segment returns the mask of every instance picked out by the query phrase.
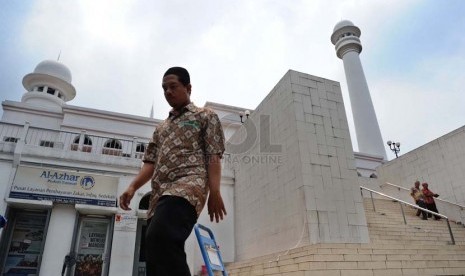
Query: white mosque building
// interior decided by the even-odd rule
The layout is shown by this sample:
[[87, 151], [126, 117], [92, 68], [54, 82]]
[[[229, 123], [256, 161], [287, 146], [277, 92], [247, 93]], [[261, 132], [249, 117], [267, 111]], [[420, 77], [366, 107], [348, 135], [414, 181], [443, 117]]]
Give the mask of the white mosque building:
[[[378, 179], [368, 177], [374, 173], [381, 179], [401, 183], [414, 179], [410, 172], [426, 168], [410, 158], [407, 162], [401, 158], [395, 163], [387, 163], [381, 136], [358, 54], [361, 50], [360, 30], [348, 20], [336, 24], [331, 40], [336, 47], [337, 56], [343, 59], [353, 109], [358, 110], [354, 117], [360, 153], [353, 152], [340, 84], [334, 81], [290, 70], [286, 73], [269, 94], [241, 124], [243, 108], [208, 102], [204, 105], [217, 112], [223, 123], [228, 146], [223, 165], [221, 187], [228, 214], [222, 223], [210, 223], [205, 210], [198, 221], [212, 229], [219, 244], [224, 262], [234, 262], [288, 249], [295, 244], [340, 243], [369, 243], [368, 231], [362, 199], [359, 190], [360, 184], [376, 186]], [[70, 70], [60, 62], [47, 60], [38, 64], [32, 73], [23, 77], [24, 94], [19, 102], [6, 100], [2, 101], [3, 113], [0, 123], [0, 173], [2, 177], [0, 211], [8, 220], [8, 226], [0, 231], [0, 270], [3, 275], [60, 275], [65, 268], [65, 275], [145, 275], [143, 243], [150, 185], [142, 187], [131, 202], [132, 211], [125, 212], [117, 207], [117, 199], [140, 169], [142, 155], [155, 127], [162, 120], [76, 106], [69, 104], [77, 95]], [[185, 246], [192, 274], [197, 274], [203, 264], [195, 237], [191, 236]], [[455, 198], [458, 203], [465, 201], [464, 188], [460, 188], [461, 196]], [[438, 192], [448, 198], [449, 194], [446, 187]], [[249, 140], [252, 134], [259, 133], [258, 139]], [[400, 175], [396, 170], [405, 162]], [[424, 157], [430, 154], [426, 145]], [[447, 185], [456, 185], [452, 179]]]
[[[75, 256], [76, 264], [68, 269], [69, 275], [85, 275], [90, 263], [104, 275], [137, 275], [144, 270], [144, 257], [141, 249], [150, 185], [145, 185], [132, 200], [132, 212], [123, 212], [118, 208], [116, 200], [139, 170], [144, 150], [155, 127], [161, 121], [156, 119], [68, 105], [76, 95], [70, 70], [59, 62], [47, 60], [38, 64], [32, 73], [23, 77], [23, 85], [26, 90], [20, 102], [3, 101], [2, 106], [4, 110], [0, 125], [0, 173], [2, 177], [0, 210], [8, 219], [8, 225], [1, 234], [0, 256], [2, 271], [6, 275], [59, 275], [62, 269], [65, 256]], [[226, 164], [223, 171], [222, 188], [229, 215], [222, 224], [210, 225], [224, 243], [224, 259], [232, 261], [234, 257], [233, 234], [233, 174]], [[242, 109], [207, 102], [208, 107], [212, 108], [224, 119], [226, 136], [230, 136], [240, 125], [239, 113]], [[196, 257], [200, 259], [200, 252], [189, 254], [191, 265]], [[208, 224], [207, 217], [203, 214], [198, 222]], [[190, 239], [188, 246], [194, 249], [194, 239]]]

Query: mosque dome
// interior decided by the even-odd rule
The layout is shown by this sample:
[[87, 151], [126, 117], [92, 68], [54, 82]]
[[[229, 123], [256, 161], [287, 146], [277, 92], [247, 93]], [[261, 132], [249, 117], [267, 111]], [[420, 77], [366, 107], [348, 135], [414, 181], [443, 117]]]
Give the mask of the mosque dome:
[[72, 79], [71, 72], [65, 65], [59, 62], [51, 60], [46, 60], [41, 62], [35, 67], [34, 72], [35, 73], [50, 75], [61, 79], [69, 83], [71, 83]]
[[72, 78], [71, 71], [63, 64], [57, 61], [50, 60], [46, 60], [39, 63], [35, 68], [33, 72], [24, 76], [22, 83], [27, 92], [23, 96], [22, 101], [26, 102], [49, 105], [49, 104], [61, 106], [66, 102], [71, 101], [76, 95], [75, 87], [71, 84]]
[[355, 26], [351, 21], [347, 20], [343, 20], [339, 22], [335, 25], [335, 26], [333, 30], [334, 33], [337, 30], [343, 28], [341, 27], [351, 26]]

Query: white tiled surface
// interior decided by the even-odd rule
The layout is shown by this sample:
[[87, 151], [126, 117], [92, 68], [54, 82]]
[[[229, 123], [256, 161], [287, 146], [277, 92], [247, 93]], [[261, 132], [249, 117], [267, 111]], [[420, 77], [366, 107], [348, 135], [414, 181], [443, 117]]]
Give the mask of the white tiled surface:
[[[439, 194], [441, 199], [464, 205], [465, 205], [465, 126], [464, 126], [424, 145], [408, 153], [403, 153], [397, 158], [377, 168], [379, 176], [380, 183], [388, 182], [408, 188], [412, 187], [416, 180], [429, 183], [429, 188], [434, 192]], [[447, 210], [447, 205], [441, 204], [438, 208], [440, 212], [446, 215], [453, 210]], [[465, 218], [463, 213], [462, 220]]]
[[[260, 141], [256, 141], [245, 154], [235, 156], [240, 160], [249, 156], [281, 156], [281, 164], [236, 162], [235, 179], [235, 220], [236, 254], [238, 260], [244, 259], [311, 243], [354, 243], [367, 242], [368, 238], [365, 214], [357, 183], [357, 176], [347, 122], [339, 83], [293, 71], [289, 71], [250, 116], [243, 129], [234, 135], [230, 141], [243, 141], [246, 127], [255, 126], [259, 134], [270, 133], [272, 145], [281, 145], [283, 152], [270, 154], [260, 149]], [[269, 125], [260, 126], [261, 115], [270, 115]]]
[[[370, 225], [369, 230], [372, 238], [370, 244], [359, 244], [339, 243], [310, 245], [245, 260], [227, 265], [228, 275], [234, 276], [251, 275], [275, 275], [308, 276], [323, 275], [352, 276], [368, 275], [372, 276], [401, 275], [463, 275], [465, 266], [465, 252], [462, 246], [465, 232], [462, 226], [451, 223], [451, 228], [456, 238], [457, 245], [448, 245], [450, 237], [444, 234], [445, 228], [444, 222], [423, 221], [415, 217], [415, 209], [406, 209], [408, 224], [404, 226], [398, 204], [389, 200], [374, 200], [379, 212], [373, 212], [371, 199], [365, 199], [366, 215]], [[313, 212], [309, 212], [309, 221], [317, 221]], [[315, 231], [319, 231], [318, 224], [313, 222], [310, 227]], [[327, 220], [338, 220], [329, 214]], [[351, 234], [351, 230], [347, 228], [345, 233]], [[380, 209], [385, 215], [380, 215]]]

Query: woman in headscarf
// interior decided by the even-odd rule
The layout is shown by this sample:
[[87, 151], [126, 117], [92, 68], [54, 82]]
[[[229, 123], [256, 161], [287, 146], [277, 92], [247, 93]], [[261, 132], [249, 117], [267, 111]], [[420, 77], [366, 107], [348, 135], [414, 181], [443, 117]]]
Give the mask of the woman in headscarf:
[[[426, 182], [422, 184], [423, 187], [422, 192], [425, 198], [425, 201], [427, 209], [434, 212], [439, 213], [435, 203], [434, 197], [438, 197], [439, 195], [435, 193], [428, 189], [428, 182], [427, 184]], [[442, 218], [439, 216], [435, 215], [435, 220], [439, 220]], [[429, 212], [428, 217], [432, 217], [432, 213], [431, 215]]]

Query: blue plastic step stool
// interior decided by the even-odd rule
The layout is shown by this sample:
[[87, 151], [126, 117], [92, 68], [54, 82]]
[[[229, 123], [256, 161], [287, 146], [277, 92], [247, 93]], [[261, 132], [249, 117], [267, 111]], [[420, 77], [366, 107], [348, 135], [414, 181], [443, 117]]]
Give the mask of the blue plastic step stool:
[[[223, 276], [227, 276], [228, 275], [224, 266], [221, 255], [220, 251], [217, 245], [212, 231], [208, 228], [200, 224], [196, 224], [194, 227], [195, 232], [201, 251], [205, 264], [207, 271], [209, 276], [214, 276], [214, 271], [221, 271]], [[205, 236], [201, 234], [200, 229], [208, 233], [209, 237]]]

